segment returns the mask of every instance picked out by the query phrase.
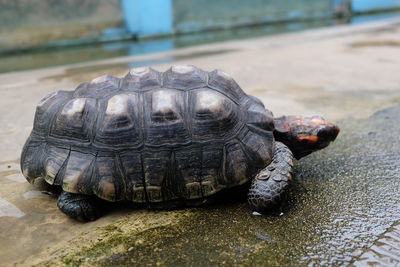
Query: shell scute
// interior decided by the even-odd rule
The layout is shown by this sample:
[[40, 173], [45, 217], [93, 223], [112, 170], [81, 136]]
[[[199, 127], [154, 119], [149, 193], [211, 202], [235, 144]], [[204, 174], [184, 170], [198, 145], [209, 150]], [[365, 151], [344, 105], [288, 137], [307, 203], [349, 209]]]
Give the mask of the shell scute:
[[178, 90], [166, 89], [155, 90], [155, 91], [146, 93], [145, 97], [146, 101], [146, 108], [147, 112], [146, 116], [147, 132], [146, 144], [152, 145], [175, 144], [184, 143], [190, 141], [190, 135], [187, 123], [184, 118], [185, 114], [184, 105], [184, 93]]
[[183, 181], [185, 185], [185, 190], [184, 194], [185, 198], [190, 199], [195, 199], [203, 197], [201, 185], [202, 165], [202, 153], [200, 148], [191, 148], [193, 149], [178, 150], [175, 154], [176, 165], [177, 177]]
[[125, 146], [139, 143], [142, 141], [141, 122], [140, 117], [141, 115], [138, 103], [139, 103], [138, 95], [134, 93], [125, 93], [123, 94], [117, 94], [106, 100], [104, 100], [99, 112], [94, 140], [98, 143], [115, 146], [123, 145]]
[[143, 164], [147, 197], [150, 202], [162, 202], [163, 200], [162, 189], [163, 185], [167, 178], [168, 174], [168, 168], [170, 164], [170, 151], [160, 151], [157, 153], [145, 152], [143, 156]]
[[57, 176], [59, 172], [63, 166], [65, 161], [69, 158], [70, 150], [65, 148], [59, 148], [54, 146], [50, 146], [47, 151], [47, 157], [44, 166], [46, 174], [45, 179], [49, 184], [53, 185]]
[[71, 151], [62, 179], [62, 186], [63, 190], [72, 193], [88, 194], [92, 194], [91, 185], [91, 179], [93, 175], [93, 172], [95, 156], [86, 153], [82, 153], [77, 151]]
[[91, 137], [91, 131], [95, 116], [97, 115], [96, 108], [96, 100], [91, 98], [76, 98], [67, 102], [57, 116], [54, 123], [51, 131], [51, 135], [65, 138], [69, 138], [76, 139], [84, 141], [89, 141]]
[[274, 129], [274, 121], [272, 113], [268, 110], [266, 110], [264, 106], [252, 100], [251, 99], [251, 103], [247, 109], [247, 124], [249, 124], [255, 127], [262, 129], [266, 131], [273, 131]]
[[91, 184], [93, 192], [97, 196], [102, 199], [110, 201], [116, 201], [120, 200], [125, 197], [125, 186], [124, 179], [121, 174], [117, 166], [115, 157], [105, 156], [97, 156], [95, 162], [95, 169]]
[[45, 158], [47, 154], [46, 149], [46, 144], [34, 143], [28, 139], [24, 147], [22, 156], [21, 157], [21, 169], [23, 174], [30, 183], [33, 183], [37, 178], [44, 177], [44, 164]]
[[220, 183], [223, 178], [222, 170], [223, 172], [223, 153], [222, 149], [218, 149], [214, 147], [207, 148], [203, 148], [202, 155], [202, 171], [201, 182], [202, 192], [203, 196], [209, 196], [215, 194], [220, 189], [220, 185], [224, 185], [221, 187], [223, 188], [227, 185], [223, 183], [225, 182]]
[[200, 69], [194, 66], [188, 65], [175, 65], [165, 72], [163, 76], [163, 86], [169, 88], [179, 89], [184, 90], [189, 90], [194, 88], [205, 87], [207, 84], [207, 73]]
[[194, 106], [193, 115], [193, 134], [196, 138], [205, 139], [212, 139], [219, 136], [220, 138], [233, 133], [233, 129], [239, 124], [238, 106], [231, 100], [220, 93], [209, 89], [201, 89], [194, 92], [192, 96]]
[[124, 172], [126, 183], [127, 198], [133, 201], [142, 203], [146, 202], [146, 198], [147, 198], [145, 189], [144, 180], [144, 176], [142, 166], [141, 152], [127, 151], [120, 154], [121, 165]]
[[84, 97], [101, 98], [114, 93], [118, 91], [119, 87], [120, 79], [111, 75], [104, 75], [94, 79], [90, 82], [87, 82], [80, 84], [74, 93], [74, 97]]
[[135, 68], [130, 70], [126, 76], [122, 79], [121, 86], [121, 91], [136, 91], [145, 90], [150, 88], [161, 87], [161, 74], [157, 71], [151, 68], [147, 67], [142, 67], [140, 68]]
[[227, 146], [225, 176], [227, 179], [226, 186], [239, 185], [244, 183], [249, 180], [252, 176], [250, 164], [245, 152], [243, 151], [242, 146], [238, 143], [237, 143]]
[[60, 106], [64, 105], [67, 101], [71, 99], [71, 92], [65, 91], [57, 91], [48, 95], [39, 102], [36, 108], [36, 110], [33, 129], [33, 133], [40, 135], [47, 135], [50, 127], [50, 123], [52, 120], [53, 116], [57, 113]]
[[[243, 145], [244, 151], [247, 156], [252, 163], [252, 167], [257, 170], [267, 165], [271, 162], [273, 155], [273, 146], [274, 140], [272, 134], [263, 136], [258, 135], [248, 131], [241, 141]], [[264, 133], [269, 133], [268, 131]]]
[[213, 88], [215, 88], [227, 93], [236, 99], [240, 99], [240, 98], [245, 96], [245, 94], [243, 91], [233, 78], [229, 75], [223, 71], [217, 69], [209, 73], [209, 79], [208, 84]]

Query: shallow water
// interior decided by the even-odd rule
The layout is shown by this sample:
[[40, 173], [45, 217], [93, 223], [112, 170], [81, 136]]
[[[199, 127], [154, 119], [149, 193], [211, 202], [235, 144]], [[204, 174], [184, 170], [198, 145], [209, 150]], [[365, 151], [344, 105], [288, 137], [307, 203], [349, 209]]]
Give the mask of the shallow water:
[[0, 198], [0, 217], [5, 217], [5, 216], [9, 217], [13, 217], [18, 218], [25, 216], [25, 213], [24, 213], [17, 207], [9, 202], [5, 200]]
[[384, 265], [397, 266], [400, 262], [400, 223], [397, 222], [383, 234], [379, 237], [379, 239], [360, 256], [355, 260], [354, 265], [358, 267], [369, 265], [372, 266], [386, 266]]

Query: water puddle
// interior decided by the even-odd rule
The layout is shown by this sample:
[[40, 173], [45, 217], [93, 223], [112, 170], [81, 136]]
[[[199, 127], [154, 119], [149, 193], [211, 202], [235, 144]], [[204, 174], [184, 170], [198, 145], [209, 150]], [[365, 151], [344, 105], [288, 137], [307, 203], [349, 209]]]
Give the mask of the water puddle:
[[17, 173], [4, 176], [7, 179], [14, 182], [21, 183], [26, 183], [27, 181], [20, 172]]
[[18, 161], [16, 160], [14, 161], [0, 162], [0, 183], [7, 182], [16, 182], [21, 183], [26, 182], [26, 180], [21, 173]]
[[0, 172], [14, 170], [19, 170], [19, 160], [16, 160], [12, 161], [0, 162]]
[[25, 216], [25, 213], [20, 210], [19, 208], [7, 201], [1, 198], [0, 199], [0, 217], [12, 217], [19, 218]]
[[383, 234], [373, 245], [352, 264], [357, 267], [368, 266], [396, 266], [400, 265], [400, 221], [392, 227]]
[[33, 191], [28, 191], [23, 194], [23, 198], [25, 199], [40, 198], [46, 198], [46, 199], [48, 198], [47, 194], [46, 194], [43, 192], [35, 190], [31, 190]]
[[372, 47], [388, 46], [395, 47], [399, 47], [400, 49], [400, 41], [394, 40], [377, 40], [375, 41], [372, 40], [368, 41], [360, 41], [351, 43], [350, 45], [355, 48]]

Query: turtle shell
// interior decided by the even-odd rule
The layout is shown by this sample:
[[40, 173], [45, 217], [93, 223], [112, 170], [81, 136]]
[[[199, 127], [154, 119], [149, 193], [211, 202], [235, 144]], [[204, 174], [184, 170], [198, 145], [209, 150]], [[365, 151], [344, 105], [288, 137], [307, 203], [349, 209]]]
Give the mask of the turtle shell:
[[32, 132], [24, 147], [21, 158], [21, 167], [24, 175], [30, 183], [42, 176], [49, 184], [62, 186], [63, 190], [71, 193], [92, 194], [109, 201], [130, 200], [134, 202], [160, 202], [178, 199], [200, 199], [214, 194], [222, 189], [243, 184], [253, 177], [259, 170], [270, 163], [274, 144], [272, 132], [274, 128], [272, 115], [257, 98], [246, 95], [233, 79], [219, 69], [208, 73], [195, 66], [172, 66], [167, 72], [160, 73], [150, 68], [134, 68], [122, 79], [107, 75], [79, 85], [75, 91], [60, 91], [53, 93], [41, 100], [37, 107]]

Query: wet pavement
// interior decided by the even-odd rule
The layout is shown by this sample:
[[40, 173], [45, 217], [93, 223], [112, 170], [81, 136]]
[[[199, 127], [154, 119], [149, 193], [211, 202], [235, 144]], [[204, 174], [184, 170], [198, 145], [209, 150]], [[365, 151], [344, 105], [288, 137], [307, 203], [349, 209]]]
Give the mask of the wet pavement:
[[[400, 180], [400, 141], [397, 134], [400, 130], [400, 80], [399, 72], [400, 60], [400, 22], [384, 23], [314, 31], [211, 45], [142, 57], [128, 58], [25, 72], [0, 75], [0, 122], [3, 126], [0, 130], [0, 248], [0, 261], [4, 266], [38, 264], [42, 266], [65, 265], [131, 265], [136, 262], [145, 265], [183, 265], [191, 262], [200, 265], [218, 264], [267, 265], [349, 265], [362, 266], [366, 264], [391, 265], [399, 264]], [[168, 67], [159, 60], [175, 57], [174, 63], [190, 63], [208, 70], [219, 68], [231, 74], [248, 93], [258, 96], [276, 114], [322, 114], [330, 120], [337, 121], [342, 128], [339, 138], [329, 147], [297, 162], [295, 179], [291, 187], [288, 204], [282, 216], [255, 216], [248, 210], [245, 199], [226, 196], [223, 202], [205, 207], [170, 211], [147, 211], [118, 206], [104, 217], [92, 223], [81, 223], [68, 219], [57, 209], [54, 194], [44, 184], [28, 185], [20, 173], [18, 161], [21, 148], [31, 128], [35, 106], [42, 96], [56, 89], [72, 89], [78, 82], [91, 79], [105, 73], [121, 76], [133, 62], [153, 62], [160, 71]], [[212, 53], [212, 51], [228, 51], [224, 53]], [[203, 56], [192, 56], [202, 52]]]

